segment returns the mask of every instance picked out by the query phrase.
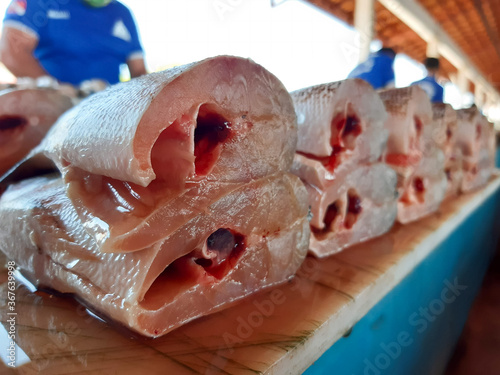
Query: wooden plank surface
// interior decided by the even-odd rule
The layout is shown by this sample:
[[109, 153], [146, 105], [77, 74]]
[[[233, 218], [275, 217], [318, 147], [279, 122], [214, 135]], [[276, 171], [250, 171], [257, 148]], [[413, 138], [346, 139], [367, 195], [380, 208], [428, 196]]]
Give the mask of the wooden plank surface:
[[[405, 226], [397, 225], [386, 235], [323, 260], [308, 257], [293, 281], [254, 296], [229, 309], [197, 320], [161, 338], [154, 340], [134, 337], [127, 331], [122, 331], [88, 315], [84, 308], [71, 300], [38, 292], [32, 293], [17, 281], [15, 313], [18, 358], [25, 358], [25, 365], [13, 370], [0, 363], [0, 374], [165, 374], [299, 374], [345, 333], [410, 272], [472, 212], [500, 188], [500, 177], [496, 177], [482, 190], [443, 204], [439, 212], [418, 222]], [[4, 329], [0, 330], [0, 359], [6, 357], [8, 323], [6, 271], [0, 278], [0, 315]]]

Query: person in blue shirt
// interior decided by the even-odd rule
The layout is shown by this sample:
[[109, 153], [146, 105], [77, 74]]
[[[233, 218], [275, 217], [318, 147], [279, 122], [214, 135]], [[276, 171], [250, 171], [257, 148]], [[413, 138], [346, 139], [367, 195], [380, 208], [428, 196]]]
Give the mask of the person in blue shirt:
[[437, 83], [436, 79], [436, 75], [439, 69], [439, 60], [436, 58], [427, 58], [424, 63], [428, 73], [427, 77], [419, 81], [412, 83], [412, 85], [418, 85], [426, 92], [433, 103], [439, 103], [443, 102], [444, 90], [442, 86]]
[[119, 81], [120, 65], [126, 62], [132, 78], [146, 73], [143, 52], [136, 26], [131, 13], [126, 6], [115, 0], [61, 0], [57, 1], [39, 0], [12, 0], [6, 12], [0, 44], [0, 59], [9, 70], [17, 77], [37, 77], [49, 75], [61, 82], [77, 85], [86, 80], [99, 79], [113, 85]]
[[364, 80], [371, 84], [374, 89], [381, 89], [394, 87], [395, 76], [393, 66], [396, 53], [392, 48], [383, 48], [376, 52], [371, 54], [370, 55], [367, 60], [357, 66], [348, 76], [348, 78], [359, 78]]

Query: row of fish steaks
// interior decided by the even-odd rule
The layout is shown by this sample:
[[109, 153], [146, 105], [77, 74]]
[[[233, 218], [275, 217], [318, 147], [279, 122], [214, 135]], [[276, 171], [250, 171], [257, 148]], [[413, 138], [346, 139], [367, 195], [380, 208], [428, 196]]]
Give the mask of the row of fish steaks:
[[6, 172], [1, 182], [8, 187], [0, 198], [0, 249], [16, 264], [23, 276], [39, 288], [67, 293], [101, 315], [145, 336], [158, 337], [194, 319], [222, 309], [252, 293], [291, 279], [310, 250], [314, 256], [324, 257], [387, 232], [397, 220], [405, 224], [436, 211], [445, 198], [486, 185], [494, 168], [494, 130], [476, 108], [455, 111], [447, 104], [432, 104], [419, 86], [376, 92], [364, 81], [355, 79], [317, 86], [289, 93], [278, 79], [253, 61], [235, 57], [221, 56], [121, 83], [91, 96], [72, 108], [62, 94], [47, 90], [11, 90], [0, 95], [0, 104], [8, 94], [10, 105], [0, 108], [1, 166]]

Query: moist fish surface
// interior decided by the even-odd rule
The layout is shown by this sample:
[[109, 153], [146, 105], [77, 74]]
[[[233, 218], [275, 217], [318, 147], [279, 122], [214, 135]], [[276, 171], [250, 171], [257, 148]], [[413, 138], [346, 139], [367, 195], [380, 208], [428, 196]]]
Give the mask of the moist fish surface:
[[[204, 61], [144, 76], [93, 95], [64, 115], [45, 140], [30, 156], [47, 156], [59, 167], [67, 185], [67, 193], [85, 225], [93, 227], [96, 240], [102, 243], [103, 251], [124, 251], [120, 245], [126, 238], [122, 235], [138, 222], [158, 233], [162, 223], [161, 217], [151, 215], [162, 202], [185, 192], [186, 185], [198, 182], [248, 182], [275, 172], [290, 170], [297, 141], [296, 121], [290, 96], [281, 83], [262, 67], [249, 60], [227, 57], [203, 60]], [[130, 241], [129, 246], [136, 245], [135, 250], [148, 245], [142, 242]], [[219, 190], [219, 184], [206, 183], [204, 189]], [[203, 203], [195, 202], [199, 209], [203, 209]], [[202, 196], [207, 197], [214, 197], [210, 192]]]
[[458, 122], [457, 129], [457, 142], [462, 152], [463, 158], [463, 176], [461, 190], [464, 192], [472, 191], [485, 185], [488, 181], [494, 169], [495, 163], [495, 138], [493, 126], [486, 119], [475, 106], [467, 109], [462, 109], [457, 111]]
[[445, 195], [445, 199], [453, 197], [459, 194], [462, 182], [463, 175], [462, 164], [462, 152], [457, 142], [457, 114], [450, 104], [444, 103], [432, 103], [433, 115], [433, 128], [434, 138], [438, 146], [444, 153], [445, 158], [444, 163], [445, 172], [447, 179], [447, 189]]
[[[306, 255], [309, 236], [307, 193], [301, 181], [289, 173], [297, 141], [297, 126], [291, 98], [281, 83], [272, 74], [250, 60], [234, 57], [220, 56], [167, 71], [152, 74], [112, 87], [85, 100], [61, 118], [42, 143], [25, 161], [42, 158], [53, 161], [62, 177], [39, 177], [13, 184], [0, 199], [2, 251], [19, 263], [21, 271], [37, 285], [72, 294], [95, 310], [144, 335], [157, 337], [195, 318], [221, 309], [251, 293], [287, 280], [293, 275]], [[13, 182], [15, 171], [3, 180]]]
[[265, 177], [240, 186], [212, 204], [156, 243], [139, 251], [124, 253], [104, 253], [82, 225], [65, 192], [63, 181], [59, 178], [48, 179], [41, 177], [11, 186], [0, 199], [0, 219], [2, 227], [0, 234], [1, 250], [20, 267], [23, 274], [37, 286], [72, 294], [94, 310], [146, 336], [157, 337], [191, 320], [227, 307], [249, 294], [285, 281], [293, 276], [305, 257], [309, 240], [308, 210], [306, 192], [303, 185], [297, 177], [286, 173]]

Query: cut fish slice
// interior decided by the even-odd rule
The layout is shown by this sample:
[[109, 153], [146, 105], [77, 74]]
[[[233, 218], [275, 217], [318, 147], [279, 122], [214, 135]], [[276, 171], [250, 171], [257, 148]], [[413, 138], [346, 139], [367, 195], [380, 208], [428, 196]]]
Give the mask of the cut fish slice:
[[21, 90], [5, 90], [0, 93], [0, 176], [2, 175], [19, 162], [35, 147], [40, 143], [50, 128], [63, 113], [73, 106], [70, 98], [55, 91], [50, 89], [23, 89]]
[[369, 163], [377, 161], [382, 153], [386, 143], [388, 134], [384, 126], [387, 116], [382, 103], [378, 95], [368, 83], [359, 79], [351, 79], [342, 81], [319, 85], [299, 90], [291, 93], [295, 105], [298, 121], [298, 131], [299, 137], [297, 149], [298, 153], [294, 161], [293, 172], [305, 180], [319, 187], [324, 187], [337, 176], [345, 173], [338, 169], [348, 171], [355, 165], [362, 163]]
[[457, 130], [457, 142], [463, 154], [463, 180], [461, 188], [463, 192], [467, 192], [478, 188], [485, 185], [488, 181], [493, 171], [495, 163], [495, 139], [493, 127], [480, 112], [476, 106], [466, 109], [457, 110], [458, 123]]
[[[166, 71], [141, 77], [128, 83], [117, 85], [92, 96], [61, 118], [44, 142], [31, 156], [45, 154], [57, 164], [66, 182], [67, 192], [83, 224], [95, 238], [102, 251], [117, 252], [140, 250], [159, 240], [158, 236], [166, 230], [164, 222], [179, 224], [178, 218], [204, 210], [209, 204], [236, 186], [270, 174], [290, 170], [297, 141], [297, 129], [292, 100], [280, 81], [263, 68], [249, 60], [233, 57], [222, 56]], [[191, 196], [192, 200], [185, 200], [172, 211], [167, 202], [178, 199], [180, 195]]]
[[389, 135], [385, 155], [386, 162], [392, 165], [400, 167], [406, 171], [405, 175], [411, 174], [419, 162], [427, 146], [435, 147], [435, 142], [433, 138], [432, 120], [433, 116], [431, 104], [426, 92], [418, 86], [411, 86], [403, 88], [384, 90], [379, 92], [388, 114], [388, 119], [386, 125], [389, 131]]
[[313, 217], [311, 223], [312, 234], [310, 244], [310, 251], [319, 258], [336, 253], [349, 246], [381, 235], [389, 230], [393, 226], [397, 212], [396, 173], [384, 163], [376, 163], [372, 165], [359, 166], [342, 179], [337, 181], [324, 190], [320, 190], [309, 184], [306, 184], [309, 196]]
[[439, 147], [444, 153], [446, 162], [450, 160], [455, 150], [457, 138], [457, 114], [450, 104], [444, 103], [432, 103], [433, 117], [433, 138]]
[[247, 295], [268, 286], [284, 282], [294, 275], [306, 255], [309, 241], [307, 194], [303, 185], [297, 177], [283, 172], [242, 185], [225, 195], [156, 243], [140, 251], [125, 253], [102, 253], [93, 238], [85, 230], [65, 193], [63, 181], [59, 178], [40, 178], [25, 181], [8, 189], [0, 200], [0, 248], [9, 258], [14, 260], [25, 276], [39, 287], [55, 289], [63, 293], [70, 293], [100, 314], [119, 322], [143, 335], [157, 337], [191, 320], [224, 308]]
[[398, 222], [405, 223], [416, 220], [437, 210], [444, 197], [447, 186], [444, 164], [445, 160], [444, 153], [439, 149], [436, 139], [439, 139], [442, 129], [434, 129], [433, 124], [433, 112], [430, 100], [425, 92], [417, 85], [403, 88], [380, 91], [380, 95], [385, 105], [388, 115], [387, 125], [390, 132], [384, 160], [397, 172], [399, 200], [398, 209]]
[[[248, 60], [223, 56], [141, 78], [94, 95], [61, 118], [44, 141], [25, 162], [52, 160], [63, 175], [52, 178], [40, 177], [13, 185], [0, 197], [0, 249], [16, 262], [28, 279], [38, 286], [72, 294], [93, 310], [146, 336], [157, 337], [191, 320], [224, 308], [251, 293], [287, 280], [295, 273], [306, 255], [309, 239], [307, 192], [299, 178], [288, 173], [294, 155], [297, 137], [297, 126], [291, 98], [278, 80], [258, 65]], [[15, 178], [15, 171], [3, 181]]]
[[382, 163], [378, 163], [386, 144], [388, 133], [384, 126], [387, 116], [384, 106], [378, 95], [368, 83], [357, 78], [343, 81], [320, 85], [296, 91], [291, 94], [296, 108], [299, 134], [298, 148], [291, 171], [304, 181], [308, 191], [312, 214], [310, 251], [316, 256], [321, 257], [328, 256], [354, 244], [383, 234], [391, 227], [395, 219], [397, 210], [396, 175], [391, 169]]
[[296, 121], [290, 96], [278, 79], [262, 67], [250, 60], [234, 57], [220, 56], [199, 62], [140, 77], [129, 82], [113, 86], [88, 98], [63, 116], [36, 152], [45, 154], [57, 163], [59, 168], [76, 167], [91, 174], [104, 176], [146, 187], [155, 179], [163, 181], [169, 187], [182, 187], [186, 181], [210, 180], [244, 182], [280, 171], [288, 171], [291, 165], [297, 140]]

